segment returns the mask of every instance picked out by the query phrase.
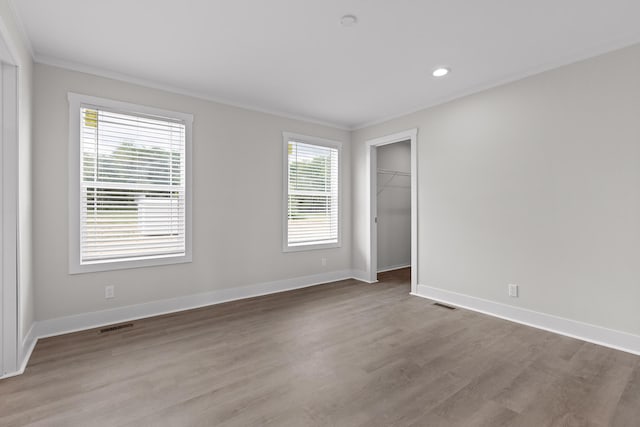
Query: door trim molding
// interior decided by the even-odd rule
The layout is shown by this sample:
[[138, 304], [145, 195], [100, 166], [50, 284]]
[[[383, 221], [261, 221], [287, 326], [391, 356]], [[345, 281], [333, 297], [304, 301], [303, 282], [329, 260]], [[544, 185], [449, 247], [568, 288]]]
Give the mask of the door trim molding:
[[375, 221], [377, 214], [377, 147], [404, 141], [410, 141], [411, 151], [411, 265], [412, 269], [411, 276], [411, 292], [417, 293], [418, 273], [418, 179], [417, 145], [418, 128], [408, 130], [377, 138], [366, 141], [367, 149], [367, 158], [369, 197], [368, 222], [369, 226], [369, 246], [368, 283], [377, 283], [377, 225]]

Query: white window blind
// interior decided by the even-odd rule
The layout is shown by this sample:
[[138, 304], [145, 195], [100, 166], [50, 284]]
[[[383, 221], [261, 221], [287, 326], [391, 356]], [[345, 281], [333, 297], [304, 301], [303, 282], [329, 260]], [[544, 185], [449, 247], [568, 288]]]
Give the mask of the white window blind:
[[184, 121], [124, 112], [84, 105], [80, 109], [80, 162], [80, 264], [88, 264], [181, 255], [185, 255], [185, 136], [186, 130]]
[[287, 247], [299, 247], [313, 245], [326, 245], [337, 244], [339, 239], [339, 189], [338, 158], [339, 152], [337, 148], [292, 140], [289, 140], [287, 146], [288, 160], [287, 177]]

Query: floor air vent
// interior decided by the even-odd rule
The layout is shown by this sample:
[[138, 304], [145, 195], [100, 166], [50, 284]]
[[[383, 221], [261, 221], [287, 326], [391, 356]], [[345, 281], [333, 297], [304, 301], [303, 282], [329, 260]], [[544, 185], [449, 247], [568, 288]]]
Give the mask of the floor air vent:
[[100, 333], [103, 333], [110, 332], [126, 328], [134, 327], [132, 323], [127, 323], [129, 324], [124, 324], [112, 326], [101, 329], [100, 328]]
[[454, 310], [457, 308], [452, 306], [451, 306], [441, 303], [437, 302], [433, 305], [440, 307], [450, 310]]

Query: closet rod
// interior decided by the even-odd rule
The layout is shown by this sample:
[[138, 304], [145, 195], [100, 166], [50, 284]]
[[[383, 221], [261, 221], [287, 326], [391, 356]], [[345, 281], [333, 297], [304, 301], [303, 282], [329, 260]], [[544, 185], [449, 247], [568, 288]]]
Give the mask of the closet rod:
[[408, 176], [412, 175], [408, 172], [398, 171], [394, 170], [382, 169], [378, 168], [380, 169], [377, 169], [377, 172], [383, 174], [389, 174], [403, 176]]

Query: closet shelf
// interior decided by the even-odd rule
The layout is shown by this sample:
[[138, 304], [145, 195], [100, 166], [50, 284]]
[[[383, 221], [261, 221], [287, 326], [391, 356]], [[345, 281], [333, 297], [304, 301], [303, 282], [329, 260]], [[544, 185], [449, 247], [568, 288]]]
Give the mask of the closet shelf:
[[377, 171], [378, 173], [383, 174], [388, 174], [400, 176], [409, 176], [412, 175], [408, 172], [393, 170], [386, 169], [382, 169], [378, 168]]
[[376, 173], [387, 175], [391, 175], [391, 176], [384, 184], [379, 187], [377, 193], [378, 195], [382, 193], [389, 185], [393, 179], [397, 176], [404, 176], [409, 177], [412, 175], [408, 172], [399, 171], [395, 170], [383, 169], [378, 168]]

